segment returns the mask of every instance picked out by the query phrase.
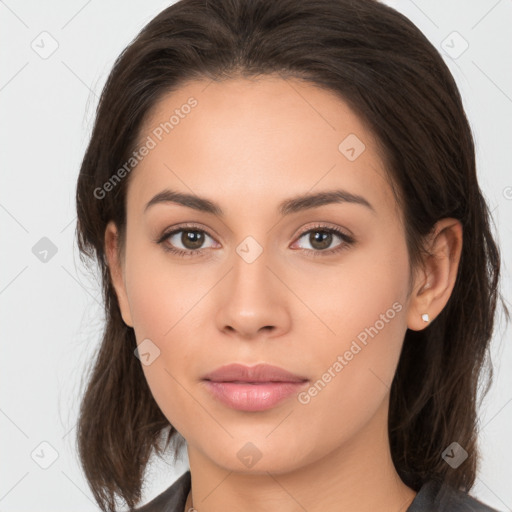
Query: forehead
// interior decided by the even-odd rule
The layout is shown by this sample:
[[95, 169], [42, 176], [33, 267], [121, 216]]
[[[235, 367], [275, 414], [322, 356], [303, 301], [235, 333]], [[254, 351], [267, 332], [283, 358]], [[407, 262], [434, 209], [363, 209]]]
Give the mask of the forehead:
[[216, 202], [228, 202], [242, 195], [247, 199], [269, 202], [275, 199], [276, 204], [286, 197], [305, 193], [313, 189], [326, 189], [342, 186], [356, 195], [364, 191], [376, 202], [394, 204], [377, 143], [372, 133], [344, 101], [334, 93], [303, 81], [266, 76], [258, 79], [231, 79], [223, 81], [193, 81], [164, 96], [149, 112], [139, 132], [139, 145], [153, 146], [133, 169], [128, 194], [128, 204], [141, 211], [150, 199], [165, 188], [216, 198]]

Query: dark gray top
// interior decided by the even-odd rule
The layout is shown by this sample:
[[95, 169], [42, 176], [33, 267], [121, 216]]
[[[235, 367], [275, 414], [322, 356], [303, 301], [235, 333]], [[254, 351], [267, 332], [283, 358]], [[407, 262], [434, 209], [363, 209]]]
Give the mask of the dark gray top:
[[[429, 481], [422, 486], [406, 512], [500, 512], [495, 509], [489, 507], [465, 493], [451, 489], [446, 485], [442, 485], [434, 481]], [[144, 506], [135, 509], [131, 512], [183, 512], [188, 494], [191, 486], [191, 474], [189, 469], [182, 475], [166, 490]]]

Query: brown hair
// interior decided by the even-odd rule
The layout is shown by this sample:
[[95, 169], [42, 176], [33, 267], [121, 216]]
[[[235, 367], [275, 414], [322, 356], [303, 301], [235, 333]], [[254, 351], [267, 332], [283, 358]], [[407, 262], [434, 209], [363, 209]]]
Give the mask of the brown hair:
[[[143, 476], [153, 450], [160, 455], [174, 442], [175, 456], [185, 441], [164, 416], [154, 400], [134, 352], [136, 342], [133, 329], [123, 323], [105, 256], [104, 237], [107, 222], [114, 220], [120, 232], [121, 252], [124, 246], [126, 218], [126, 192], [131, 176], [118, 181], [112, 191], [99, 199], [97, 192], [128, 159], [138, 140], [140, 128], [151, 108], [166, 94], [192, 79], [222, 80], [237, 76], [252, 77], [274, 74], [305, 80], [339, 94], [372, 130], [383, 149], [386, 165], [405, 219], [408, 249], [413, 266], [421, 262], [422, 241], [439, 219], [451, 217], [461, 220], [463, 228], [463, 248], [455, 286], [446, 307], [429, 327], [421, 331], [407, 331], [399, 364], [391, 389], [389, 433], [393, 461], [402, 480], [416, 491], [428, 479], [438, 479], [467, 492], [474, 483], [477, 469], [477, 393], [492, 334], [498, 293], [499, 253], [491, 232], [490, 214], [477, 182], [473, 138], [456, 84], [441, 56], [413, 23], [393, 9], [372, 0], [181, 0], [158, 14], [119, 56], [102, 91], [91, 139], [82, 162], [77, 185], [77, 237], [82, 259], [96, 259], [101, 271], [106, 317], [102, 341], [81, 404], [77, 434], [78, 451], [89, 485], [102, 510], [115, 510], [115, 500], [120, 496], [131, 509], [140, 501]], [[469, 458], [455, 471], [441, 457], [441, 452], [455, 440], [469, 453]], [[492, 381], [492, 366], [488, 369], [486, 394]], [[161, 434], [167, 434], [162, 448]]]

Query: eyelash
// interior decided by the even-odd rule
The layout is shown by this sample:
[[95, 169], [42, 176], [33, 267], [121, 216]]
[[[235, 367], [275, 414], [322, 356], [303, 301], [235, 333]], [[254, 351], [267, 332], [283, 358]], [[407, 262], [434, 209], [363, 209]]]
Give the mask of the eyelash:
[[[354, 244], [355, 242], [354, 238], [345, 233], [341, 230], [323, 225], [317, 225], [303, 232], [298, 236], [297, 240], [301, 239], [304, 235], [314, 231], [327, 233], [337, 235], [343, 242], [333, 249], [321, 250], [301, 249], [312, 254], [313, 257], [331, 255], [336, 254]], [[188, 250], [182, 250], [165, 244], [164, 242], [173, 235], [182, 231], [197, 232], [203, 233], [213, 238], [208, 232], [193, 225], [181, 225], [169, 232], [165, 232], [156, 242], [161, 245], [165, 251], [176, 255], [180, 257], [193, 257], [201, 255], [206, 249]]]

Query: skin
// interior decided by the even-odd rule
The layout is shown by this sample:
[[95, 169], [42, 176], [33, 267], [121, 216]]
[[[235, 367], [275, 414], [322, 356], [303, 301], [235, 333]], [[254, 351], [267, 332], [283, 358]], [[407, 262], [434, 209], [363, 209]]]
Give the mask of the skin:
[[[151, 112], [140, 132], [142, 141], [192, 95], [199, 103], [131, 172], [127, 200], [127, 244], [120, 255], [116, 226], [110, 222], [105, 233], [106, 253], [124, 322], [134, 328], [138, 344], [149, 337], [161, 353], [151, 364], [142, 366], [153, 396], [167, 418], [186, 439], [192, 479], [192, 496], [194, 507], [200, 512], [233, 510], [260, 511], [405, 511], [417, 494], [400, 480], [391, 459], [387, 429], [390, 386], [397, 366], [406, 328], [417, 330], [427, 327], [420, 315], [428, 313], [432, 322], [446, 304], [454, 285], [462, 242], [462, 225], [452, 218], [440, 221], [427, 241], [431, 254], [411, 275], [403, 221], [373, 135], [343, 100], [330, 92], [296, 80], [267, 76], [258, 80], [235, 78], [222, 82], [193, 81], [164, 97]], [[264, 362], [280, 366], [315, 383], [366, 328], [373, 325], [397, 302], [401, 308], [309, 403], [301, 404], [294, 395], [269, 410], [257, 412], [236, 411], [222, 404], [209, 394], [201, 379], [208, 372], [231, 361], [249, 365]], [[348, 202], [326, 205], [281, 217], [276, 205], [294, 196], [339, 188], [364, 197], [374, 208]], [[166, 252], [156, 241], [167, 229], [190, 222], [206, 232], [201, 255], [182, 257]], [[143, 213], [147, 201], [166, 188], [207, 198], [221, 206], [224, 217], [172, 203], [156, 204]], [[356, 240], [334, 255], [320, 254], [322, 245], [313, 238], [317, 224], [340, 228]], [[356, 134], [366, 149], [352, 162], [337, 147], [349, 134]], [[264, 251], [250, 264], [235, 250], [247, 236], [252, 236]], [[262, 458], [250, 468], [243, 464], [236, 453], [250, 441]], [[179, 233], [163, 243], [187, 250]], [[324, 244], [329, 250], [345, 242], [336, 235]]]

